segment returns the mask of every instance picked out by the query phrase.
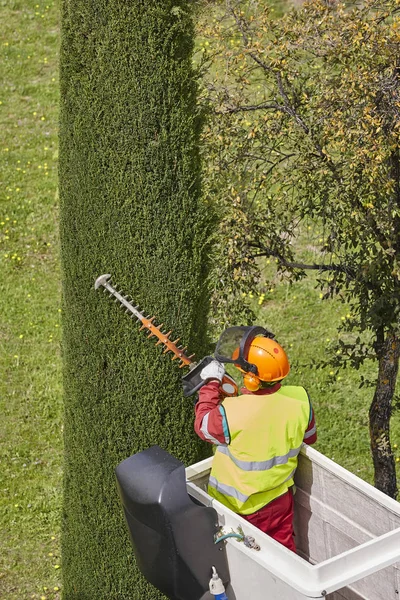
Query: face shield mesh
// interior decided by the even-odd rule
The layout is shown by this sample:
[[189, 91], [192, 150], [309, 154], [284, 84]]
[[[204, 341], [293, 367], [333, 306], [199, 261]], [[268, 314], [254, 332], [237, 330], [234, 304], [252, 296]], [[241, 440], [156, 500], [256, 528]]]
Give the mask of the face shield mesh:
[[243, 326], [236, 327], [232, 327], [225, 330], [221, 335], [216, 347], [215, 356], [220, 362], [227, 363], [233, 363], [238, 360], [240, 346], [243, 338], [250, 328]]
[[257, 368], [253, 365], [247, 362], [247, 356], [250, 345], [256, 336], [260, 335], [273, 339], [274, 335], [264, 328], [257, 326], [237, 326], [226, 329], [221, 335], [216, 347], [215, 354], [216, 359], [223, 363], [234, 364], [239, 366], [246, 372], [257, 372]]

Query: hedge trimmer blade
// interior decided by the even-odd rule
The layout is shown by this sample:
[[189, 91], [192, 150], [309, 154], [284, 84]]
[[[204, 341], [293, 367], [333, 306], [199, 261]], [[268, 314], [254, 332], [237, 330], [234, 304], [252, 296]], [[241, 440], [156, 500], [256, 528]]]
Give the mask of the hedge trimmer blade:
[[113, 287], [110, 282], [111, 278], [111, 274], [106, 274], [96, 278], [95, 287], [96, 291], [101, 285], [105, 291], [115, 298], [115, 301], [120, 303], [121, 307], [125, 308], [125, 313], [131, 313], [131, 318], [135, 317], [141, 322], [141, 326], [139, 330], [143, 330], [147, 329], [149, 332], [148, 338], [157, 337], [156, 347], [161, 344], [164, 346], [163, 353], [173, 352], [172, 360], [179, 359], [181, 363], [179, 367], [189, 366], [193, 367], [194, 363], [193, 359], [195, 355], [193, 354], [188, 357], [185, 353], [188, 347], [176, 346], [180, 339], [180, 337], [173, 341], [169, 339], [173, 331], [165, 332], [162, 331], [163, 324], [156, 326], [154, 323], [155, 317], [146, 317], [138, 310], [138, 306], [133, 306], [128, 300], [128, 296], [124, 296]]

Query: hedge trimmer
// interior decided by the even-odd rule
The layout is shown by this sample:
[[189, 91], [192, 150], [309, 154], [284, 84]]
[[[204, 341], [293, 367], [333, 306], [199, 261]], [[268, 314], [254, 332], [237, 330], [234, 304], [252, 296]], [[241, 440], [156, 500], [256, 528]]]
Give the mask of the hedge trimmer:
[[[200, 377], [200, 373], [204, 367], [208, 365], [212, 360], [215, 360], [213, 356], [207, 356], [197, 363], [193, 361], [194, 354], [188, 356], [186, 353], [188, 347], [178, 346], [179, 338], [173, 341], [170, 338], [172, 331], [164, 332], [162, 330], [163, 324], [156, 326], [154, 322], [156, 317], [146, 317], [138, 310], [139, 306], [133, 306], [128, 300], [129, 296], [124, 296], [113, 287], [110, 282], [111, 278], [111, 274], [104, 274], [97, 278], [95, 282], [95, 290], [103, 287], [105, 292], [107, 292], [124, 308], [126, 313], [131, 313], [131, 318], [135, 317], [140, 321], [141, 325], [140, 330], [148, 330], [148, 338], [157, 337], [156, 346], [162, 344], [164, 347], [163, 353], [166, 354], [169, 352], [173, 353], [172, 360], [180, 359], [179, 368], [189, 367], [189, 372], [182, 377], [183, 388], [185, 397], [190, 396], [197, 392], [205, 382]], [[225, 373], [220, 388], [221, 396], [236, 396], [238, 391], [236, 381]]]

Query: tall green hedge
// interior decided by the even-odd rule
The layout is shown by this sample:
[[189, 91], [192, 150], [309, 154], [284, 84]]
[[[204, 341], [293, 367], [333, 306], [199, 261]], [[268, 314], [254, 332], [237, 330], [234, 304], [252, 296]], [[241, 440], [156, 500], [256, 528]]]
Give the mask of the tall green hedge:
[[192, 67], [193, 31], [190, 2], [183, 0], [64, 0], [62, 6], [60, 151], [61, 244], [63, 275], [63, 347], [65, 398], [65, 476], [62, 554], [65, 600], [159, 599], [161, 595], [141, 577], [136, 569], [116, 489], [113, 469], [121, 460], [156, 443], [187, 464], [206, 457], [208, 450], [193, 433], [193, 402], [182, 397], [179, 366], [162, 353], [106, 295], [94, 291], [94, 281], [100, 274], [111, 273], [115, 282], [150, 314], [155, 314], [200, 356], [204, 351], [208, 294], [205, 286], [208, 215], [200, 197], [200, 172], [198, 142], [201, 120], [196, 104], [196, 78]]

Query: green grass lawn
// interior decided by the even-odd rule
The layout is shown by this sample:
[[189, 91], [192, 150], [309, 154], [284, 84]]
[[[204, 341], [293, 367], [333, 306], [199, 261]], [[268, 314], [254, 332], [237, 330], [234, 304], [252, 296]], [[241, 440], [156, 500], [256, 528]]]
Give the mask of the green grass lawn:
[[[62, 472], [62, 421], [60, 337], [60, 296], [58, 238], [57, 149], [59, 9], [58, 3], [39, 4], [29, 0], [6, 0], [0, 4], [1, 27], [0, 54], [0, 273], [0, 460], [0, 598], [8, 600], [43, 599], [60, 599], [61, 573], [59, 542]], [[343, 372], [336, 381], [328, 372], [311, 370], [305, 365], [311, 357], [319, 358], [336, 335], [336, 326], [347, 313], [343, 304], [323, 302], [310, 279], [290, 287], [278, 282], [264, 289], [264, 299], [252, 299], [259, 312], [260, 323], [275, 330], [278, 340], [287, 348], [293, 367], [289, 382], [306, 385], [313, 400], [319, 429], [318, 449], [367, 480], [372, 481], [372, 468], [369, 453], [367, 414], [372, 392], [358, 388], [358, 372]], [[400, 418], [396, 414], [393, 420], [393, 441], [400, 443]]]
[[9, 600], [22, 600], [26, 598], [60, 598], [59, 525], [61, 498], [62, 432], [60, 336], [60, 295], [57, 227], [57, 158], [59, 6], [53, 2], [39, 4], [31, 0], [17, 1], [1, 2], [0, 79], [0, 315], [0, 460], [0, 597]]

